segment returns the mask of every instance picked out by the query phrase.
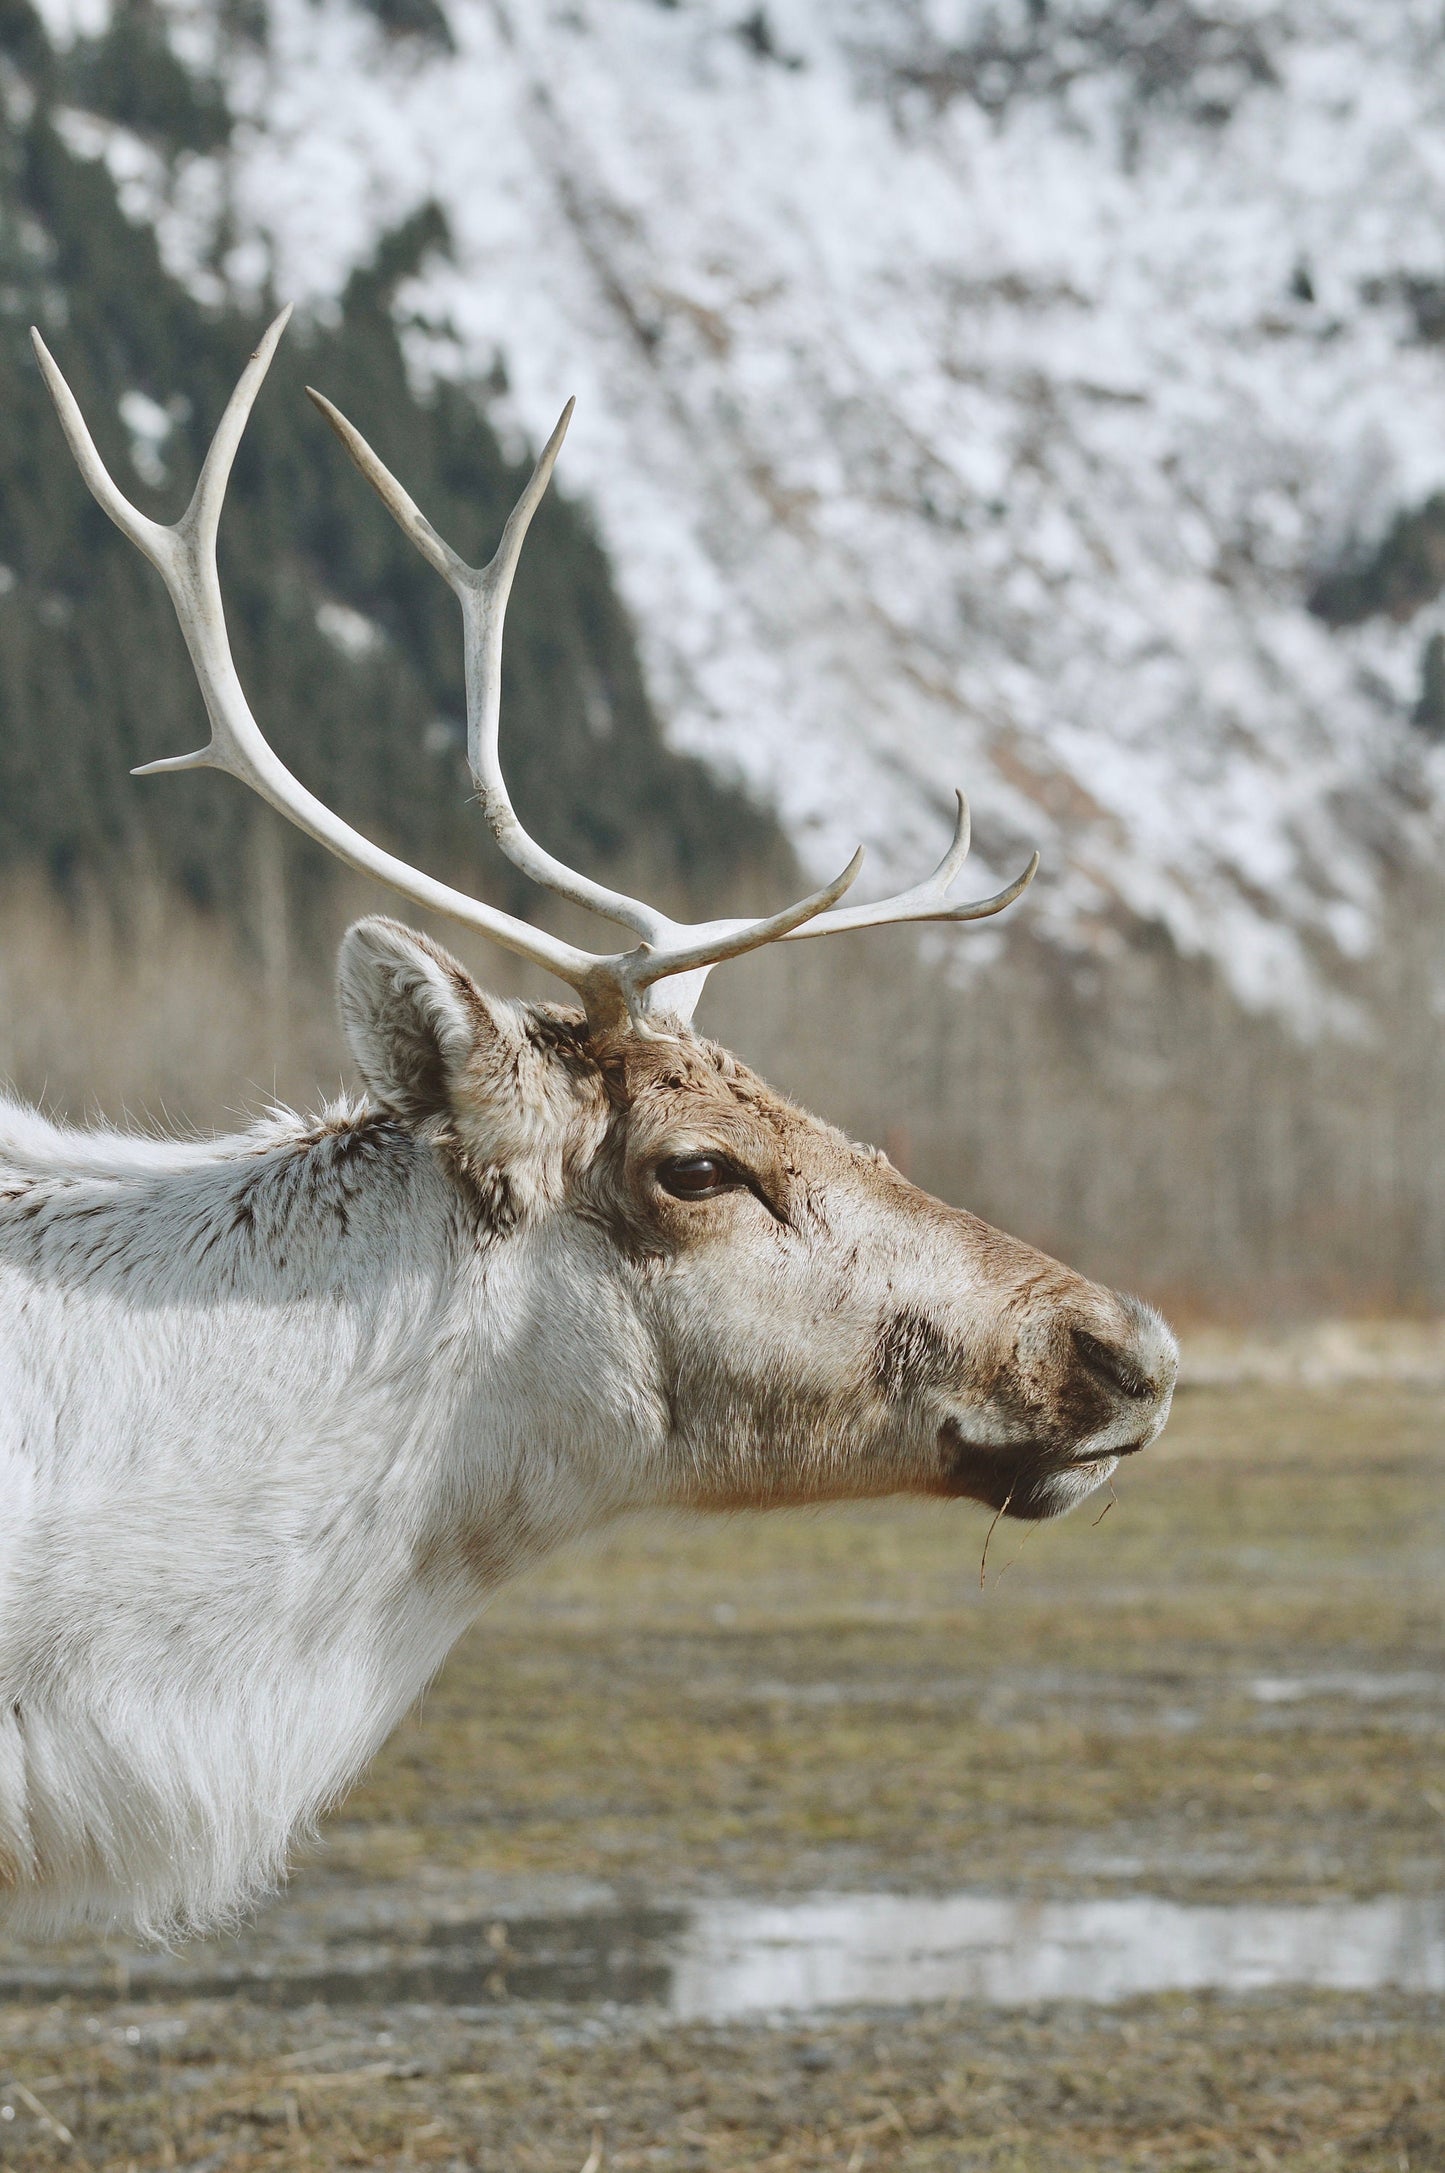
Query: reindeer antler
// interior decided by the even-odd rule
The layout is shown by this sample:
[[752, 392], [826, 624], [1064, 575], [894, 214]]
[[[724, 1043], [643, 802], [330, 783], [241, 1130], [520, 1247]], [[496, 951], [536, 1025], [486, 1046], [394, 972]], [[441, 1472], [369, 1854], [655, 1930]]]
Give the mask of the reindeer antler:
[[291, 311], [287, 309], [273, 322], [243, 373], [215, 433], [190, 504], [173, 527], [148, 519], [123, 496], [103, 465], [68, 386], [36, 330], [31, 331], [37, 357], [81, 475], [102, 509], [159, 570], [171, 596], [210, 719], [211, 739], [201, 751], [144, 764], [134, 775], [211, 766], [231, 773], [342, 861], [387, 883], [408, 900], [477, 929], [565, 981], [577, 992], [594, 1027], [629, 1022], [645, 1034], [658, 1008], [686, 1023], [713, 965], [776, 940], [896, 920], [981, 918], [1005, 908], [1033, 878], [1039, 856], [1005, 892], [974, 904], [950, 905], [945, 895], [968, 850], [968, 809], [962, 793], [953, 843], [933, 877], [888, 901], [830, 912], [859, 873], [862, 849], [834, 880], [775, 916], [685, 924], [565, 866], [529, 836], [514, 811], [497, 758], [504, 612], [527, 528], [546, 488], [572, 412], [569, 401], [503, 531], [497, 553], [483, 569], [470, 568], [441, 538], [352, 425], [318, 392], [310, 395], [411, 541], [457, 593], [463, 611], [470, 766], [486, 818], [507, 857], [542, 886], [627, 927], [641, 939], [634, 949], [606, 956], [587, 952], [431, 878], [352, 830], [291, 775], [264, 737], [240, 687], [227, 636], [216, 559], [216, 539], [225, 489], [241, 434]]

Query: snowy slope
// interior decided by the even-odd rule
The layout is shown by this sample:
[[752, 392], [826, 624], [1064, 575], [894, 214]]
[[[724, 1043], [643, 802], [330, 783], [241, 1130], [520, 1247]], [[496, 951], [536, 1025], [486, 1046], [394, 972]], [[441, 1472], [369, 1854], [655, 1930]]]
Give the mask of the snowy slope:
[[[1246, 1002], [1325, 1016], [1331, 958], [1365, 955], [1374, 937], [1383, 849], [1439, 850], [1445, 763], [1410, 722], [1424, 640], [1445, 612], [1331, 632], [1305, 609], [1313, 578], [1445, 481], [1445, 350], [1420, 339], [1400, 281], [1445, 275], [1445, 37], [1436, 0], [1100, 1], [774, 0], [763, 15], [728, 0], [445, 0], [455, 51], [389, 37], [347, 0], [269, 0], [270, 47], [223, 54], [239, 128], [224, 164], [193, 157], [169, 173], [134, 142], [83, 119], [173, 262], [201, 288], [223, 206], [237, 236], [224, 275], [322, 308], [388, 224], [435, 196], [456, 242], [406, 293], [418, 369], [481, 371], [503, 358], [516, 424], [539, 438], [569, 391], [580, 396], [564, 481], [591, 500], [640, 631], [655, 696], [677, 742], [745, 775], [778, 807], [811, 867], [831, 871], [862, 836], [877, 880], [915, 869], [941, 849], [954, 782], [974, 797], [980, 887], [1044, 849], [1034, 920], [1068, 947], [1110, 942], [1140, 916], [1221, 959]], [[207, 0], [167, 0], [178, 50], [202, 63], [220, 49]], [[357, 416], [382, 449], [386, 417]]]

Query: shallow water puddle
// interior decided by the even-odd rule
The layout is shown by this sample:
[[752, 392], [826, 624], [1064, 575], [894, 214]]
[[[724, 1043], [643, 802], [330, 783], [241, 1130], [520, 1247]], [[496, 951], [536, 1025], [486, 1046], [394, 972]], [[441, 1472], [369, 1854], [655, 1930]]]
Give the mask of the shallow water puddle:
[[1248, 1685], [1255, 1702], [1268, 1705], [1292, 1704], [1322, 1697], [1340, 1697], [1367, 1703], [1445, 1701], [1445, 1677], [1433, 1672], [1417, 1671], [1387, 1673], [1352, 1670], [1341, 1670], [1300, 1676], [1259, 1676]]
[[1177, 1904], [1146, 1896], [1046, 1904], [968, 1895], [943, 1898], [864, 1895], [814, 1898], [794, 1903], [717, 1905], [696, 1911], [674, 1973], [670, 2003], [679, 2014], [713, 2018], [854, 2004], [911, 2004], [953, 1998], [1003, 2006], [1061, 1999], [1107, 2002], [1168, 1990], [1245, 1990], [1292, 1984], [1338, 1989], [1395, 1988], [1422, 1991], [1445, 1989], [1445, 1903], [1401, 1899], [1289, 1906]]
[[1104, 2003], [1161, 1991], [1249, 1990], [1288, 1986], [1445, 1992], [1445, 1899], [1396, 1898], [1301, 1905], [1187, 1905], [1147, 1896], [1042, 1903], [968, 1894], [939, 1897], [841, 1893], [780, 1901], [731, 1901], [438, 1923], [402, 1939], [353, 1930], [289, 1954], [246, 1939], [180, 1956], [137, 1955], [105, 1971], [44, 1967], [0, 1972], [0, 1999], [180, 2000], [236, 1994], [267, 2005], [430, 2003], [464, 2008], [510, 2001], [658, 2006], [689, 2019], [721, 2019], [859, 2005], [910, 2006], [952, 1999], [1002, 2007], [1065, 1999]]

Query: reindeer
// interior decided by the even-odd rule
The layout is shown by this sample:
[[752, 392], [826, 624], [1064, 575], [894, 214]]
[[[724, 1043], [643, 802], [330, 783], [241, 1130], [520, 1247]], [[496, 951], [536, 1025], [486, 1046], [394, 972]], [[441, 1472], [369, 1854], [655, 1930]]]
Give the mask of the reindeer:
[[774, 916], [685, 925], [556, 861], [518, 823], [497, 761], [502, 624], [519, 551], [561, 445], [570, 403], [483, 570], [462, 562], [338, 411], [311, 395], [402, 528], [460, 598], [465, 636], [470, 768], [501, 849], [538, 884], [630, 931], [629, 948], [595, 955], [429, 878], [353, 832], [285, 770], [249, 710], [229, 652], [214, 548], [227, 473], [286, 317], [269, 330], [227, 406], [187, 512], [169, 528], [133, 508], [104, 469], [67, 385], [36, 334], [37, 355], [84, 482], [166, 580], [211, 719], [207, 747], [141, 770], [226, 769], [332, 853], [420, 906], [479, 930], [571, 986], [576, 1007], [497, 1000], [429, 938], [382, 917], [353, 925], [339, 950], [340, 1013], [366, 1096], [203, 1144], [61, 1129], [19, 1103], [0, 1106], [0, 1913], [30, 1931], [94, 1922], [165, 1936], [231, 1921], [281, 1876], [293, 1838], [351, 1783], [501, 1581], [567, 1539], [646, 1506], [723, 1510], [918, 1493], [1039, 1519], [1066, 1511], [1159, 1434], [1170, 1405], [1177, 1351], [1157, 1315], [911, 1186], [885, 1159], [786, 1101], [689, 1023], [711, 967], [764, 944], [891, 922], [980, 920], [1016, 899], [1038, 862], [994, 898], [957, 904], [947, 896], [969, 846], [967, 801], [936, 873], [877, 905], [839, 905], [860, 864]]

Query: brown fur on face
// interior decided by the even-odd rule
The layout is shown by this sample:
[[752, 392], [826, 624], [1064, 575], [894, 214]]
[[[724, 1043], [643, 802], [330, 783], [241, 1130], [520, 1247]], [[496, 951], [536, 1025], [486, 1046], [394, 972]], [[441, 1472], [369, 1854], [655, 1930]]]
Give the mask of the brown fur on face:
[[[586, 1044], [608, 1111], [601, 1144], [571, 1156], [567, 1206], [604, 1232], [651, 1338], [670, 1424], [671, 1481], [678, 1500], [705, 1507], [761, 1506], [909, 1491], [974, 1497], [1024, 1516], [1053, 1514], [1090, 1490], [1113, 1464], [1077, 1465], [1076, 1450], [1130, 1417], [1122, 1450], [1143, 1446], [1162, 1426], [1173, 1376], [1172, 1347], [1145, 1310], [908, 1183], [884, 1157], [788, 1102], [729, 1052], [688, 1032], [664, 1040], [617, 1034]], [[715, 1198], [675, 1199], [658, 1176], [670, 1158], [701, 1154], [724, 1157], [739, 1180]], [[1118, 1353], [1142, 1387], [1131, 1400], [1079, 1357], [1077, 1331]], [[1131, 1357], [1141, 1331], [1160, 1348]]]
[[[385, 1102], [443, 1150], [492, 1241], [547, 1243], [554, 1306], [568, 1317], [585, 1288], [617, 1349], [592, 1347], [602, 1399], [663, 1417], [637, 1496], [715, 1509], [912, 1492], [973, 1498], [1022, 1516], [1047, 1516], [1073, 1505], [1163, 1427], [1178, 1359], [1169, 1330], [1151, 1311], [910, 1185], [885, 1159], [778, 1095], [733, 1055], [682, 1027], [667, 1035], [590, 1031], [577, 1012], [489, 999], [444, 952], [392, 924], [371, 922], [352, 932], [354, 1039], [364, 1065], [371, 1021], [387, 1022], [375, 1062]], [[677, 1163], [711, 1156], [726, 1179], [706, 1197], [679, 1197]]]

